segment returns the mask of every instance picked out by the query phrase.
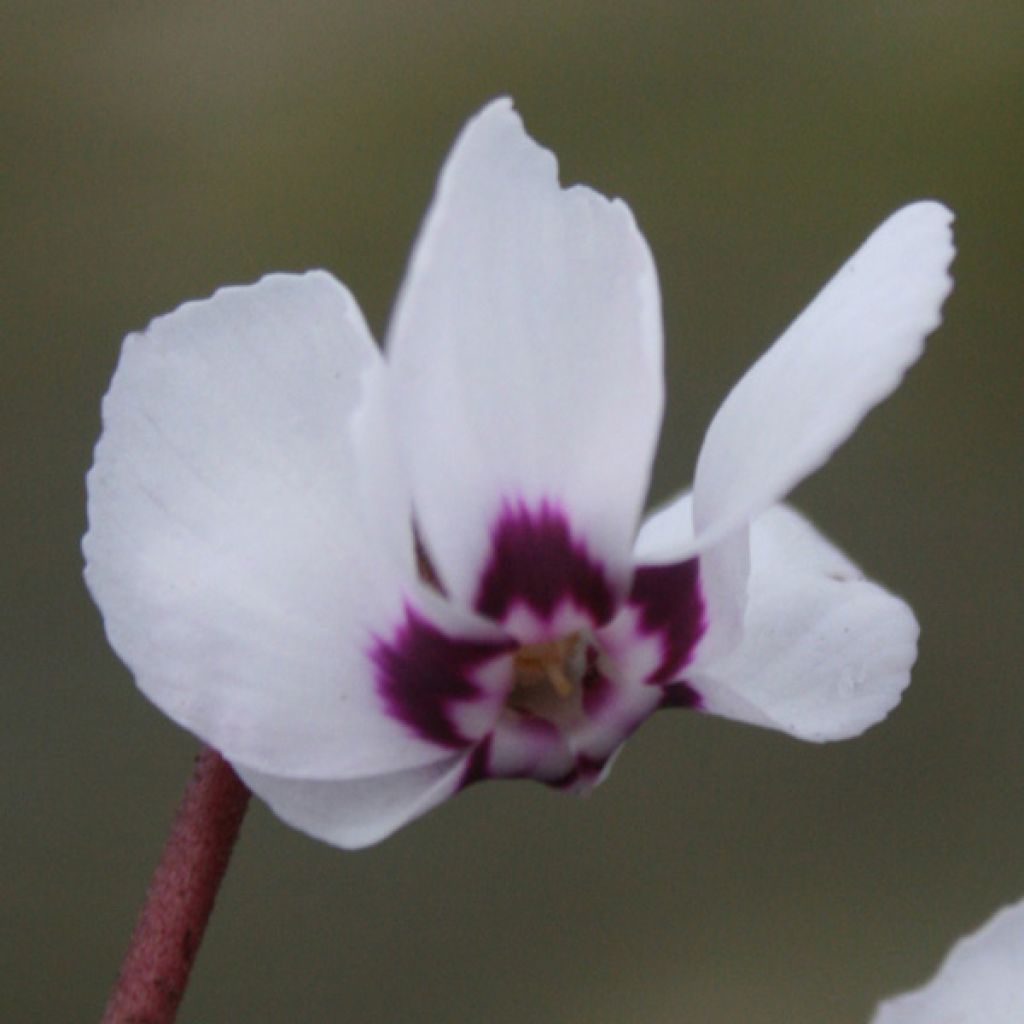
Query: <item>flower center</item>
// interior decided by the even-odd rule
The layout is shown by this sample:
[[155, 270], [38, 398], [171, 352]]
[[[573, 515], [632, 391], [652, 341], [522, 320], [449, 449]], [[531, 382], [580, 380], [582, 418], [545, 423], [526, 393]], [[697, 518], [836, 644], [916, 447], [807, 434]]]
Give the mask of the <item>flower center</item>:
[[514, 682], [506, 702], [509, 708], [555, 721], [562, 719], [579, 709], [582, 689], [596, 662], [597, 652], [589, 638], [577, 631], [555, 639], [522, 646], [515, 654], [513, 660]]

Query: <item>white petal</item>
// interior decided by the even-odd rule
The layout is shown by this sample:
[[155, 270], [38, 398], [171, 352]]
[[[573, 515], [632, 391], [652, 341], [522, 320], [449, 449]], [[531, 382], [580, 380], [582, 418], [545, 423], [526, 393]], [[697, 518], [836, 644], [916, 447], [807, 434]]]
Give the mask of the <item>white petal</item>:
[[536, 511], [542, 500], [566, 512], [570, 526], [606, 568], [616, 587], [628, 586], [630, 551], [647, 484], [663, 401], [660, 302], [653, 260], [627, 206], [582, 187], [559, 188], [555, 158], [528, 138], [509, 100], [498, 100], [467, 124], [446, 164], [415, 250], [395, 314], [388, 353], [397, 377], [398, 413], [413, 480], [416, 513], [432, 558], [450, 593], [463, 602], [473, 603], [503, 503]]
[[695, 522], [702, 547], [723, 536], [776, 501], [827, 460], [832, 451], [846, 439], [867, 412], [896, 388], [904, 372], [922, 353], [924, 339], [940, 322], [940, 306], [952, 286], [947, 271], [953, 256], [950, 212], [936, 202], [921, 202], [902, 209], [881, 225], [789, 328], [736, 385], [712, 421], [700, 453], [695, 479]]
[[756, 519], [751, 530], [751, 568], [748, 599], [740, 644], [722, 658], [700, 648], [686, 678], [702, 697], [704, 710], [780, 730], [806, 740], [823, 741], [855, 736], [883, 718], [898, 702], [916, 657], [917, 623], [907, 605], [867, 580], [853, 564], [792, 509], [777, 505]]
[[[167, 714], [237, 761], [273, 773], [338, 778], [423, 764], [451, 753], [419, 739], [383, 711], [367, 651], [374, 635], [402, 621], [402, 588], [413, 570], [409, 501], [376, 413], [365, 402], [384, 398], [373, 382], [383, 365], [355, 302], [329, 274], [313, 273], [301, 277], [276, 275], [250, 287], [224, 289], [207, 301], [188, 303], [127, 340], [103, 410], [104, 428], [88, 480], [90, 529], [84, 541], [87, 583], [103, 613], [110, 642], [135, 674], [139, 687]], [[366, 509], [360, 502], [387, 496], [396, 509]]]
[[681, 560], [689, 556], [694, 548], [693, 499], [691, 491], [684, 491], [655, 509], [643, 522], [638, 533], [634, 549], [635, 560], [647, 564], [665, 564]]
[[353, 849], [369, 846], [384, 839], [415, 818], [424, 814], [457, 792], [464, 776], [468, 755], [458, 754], [426, 766], [381, 775], [338, 781], [292, 779], [263, 774], [239, 765], [234, 765], [243, 781], [286, 823], [316, 838], [344, 848]]
[[[702, 658], [722, 655], [736, 645], [741, 635], [749, 572], [749, 539], [747, 526], [743, 525], [699, 555], [700, 586], [708, 626], [701, 642]], [[693, 492], [684, 492], [652, 513], [643, 523], [636, 541], [635, 558], [638, 565], [660, 565], [684, 561], [694, 555]]]
[[978, 931], [956, 943], [933, 979], [921, 989], [882, 1002], [871, 1024], [1020, 1024], [1024, 1019], [1024, 901], [1001, 910]]

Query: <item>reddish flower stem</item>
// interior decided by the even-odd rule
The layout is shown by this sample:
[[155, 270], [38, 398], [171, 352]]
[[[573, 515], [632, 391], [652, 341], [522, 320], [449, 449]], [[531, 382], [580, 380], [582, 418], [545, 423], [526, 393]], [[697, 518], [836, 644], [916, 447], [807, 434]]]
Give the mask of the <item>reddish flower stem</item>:
[[101, 1024], [171, 1024], [174, 1020], [248, 804], [250, 793], [229, 764], [213, 748], [203, 747], [195, 759], [194, 769], [178, 809], [160, 861], [156, 869], [118, 977], [103, 1016]]

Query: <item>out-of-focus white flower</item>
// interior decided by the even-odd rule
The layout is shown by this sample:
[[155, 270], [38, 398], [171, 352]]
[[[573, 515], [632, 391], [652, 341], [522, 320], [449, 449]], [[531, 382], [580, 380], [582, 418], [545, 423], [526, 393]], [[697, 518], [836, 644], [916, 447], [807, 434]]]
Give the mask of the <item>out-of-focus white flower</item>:
[[449, 157], [411, 260], [382, 357], [350, 292], [328, 274], [274, 275], [184, 306], [127, 339], [103, 411], [104, 427], [88, 482], [87, 578], [113, 645], [154, 703], [227, 756], [255, 792], [291, 824], [344, 847], [372, 843], [475, 780], [524, 776], [576, 791], [600, 781], [627, 735], [660, 706], [693, 707], [820, 741], [856, 735], [896, 705], [916, 655], [917, 625], [907, 606], [875, 585], [792, 509], [777, 504], [796, 483], [821, 465], [920, 354], [950, 287], [951, 214], [934, 201], [908, 206], [885, 221], [730, 394], [707, 430], [692, 489], [639, 525], [664, 403], [659, 288], [651, 256], [627, 206], [582, 187], [560, 188], [553, 156], [529, 139], [508, 100], [498, 100], [468, 123]]
[[1002, 909], [978, 931], [956, 943], [932, 980], [921, 989], [889, 999], [880, 1005], [871, 1024], [1022, 1024], [1024, 1020], [1024, 901]]

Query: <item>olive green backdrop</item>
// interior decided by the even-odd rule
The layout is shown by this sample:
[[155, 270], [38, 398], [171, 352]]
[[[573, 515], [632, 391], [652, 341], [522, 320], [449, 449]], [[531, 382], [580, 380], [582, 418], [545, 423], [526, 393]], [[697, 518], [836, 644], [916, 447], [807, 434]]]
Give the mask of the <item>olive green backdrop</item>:
[[663, 288], [671, 388], [653, 498], [687, 484], [704, 426], [729, 386], [885, 214], [912, 198], [938, 196], [957, 210], [959, 257], [945, 324], [909, 380], [795, 500], [874, 575], [912, 602], [923, 624], [920, 662], [903, 705], [863, 739], [824, 747], [683, 712], [658, 716], [631, 741], [607, 784], [583, 802], [526, 783], [480, 786], [372, 851], [346, 855], [283, 827], [260, 805], [251, 811], [180, 1018], [185, 1022], [704, 1022], [864, 1023], [878, 997], [923, 981], [954, 938], [1024, 891], [1024, 718], [1021, 531], [1024, 10], [1015, 2], [603, 3], [25, 2], [0, 5], [2, 209], [0, 296], [3, 589], [0, 745], [0, 1020], [91, 1021], [103, 1004], [189, 765], [195, 742], [150, 707], [111, 652], [79, 577], [84, 477], [121, 336], [183, 300], [273, 270], [327, 266], [353, 289], [380, 330], [441, 161], [463, 120], [496, 93], [513, 94], [532, 133], [560, 155], [564, 176], [627, 197], [656, 254]]

